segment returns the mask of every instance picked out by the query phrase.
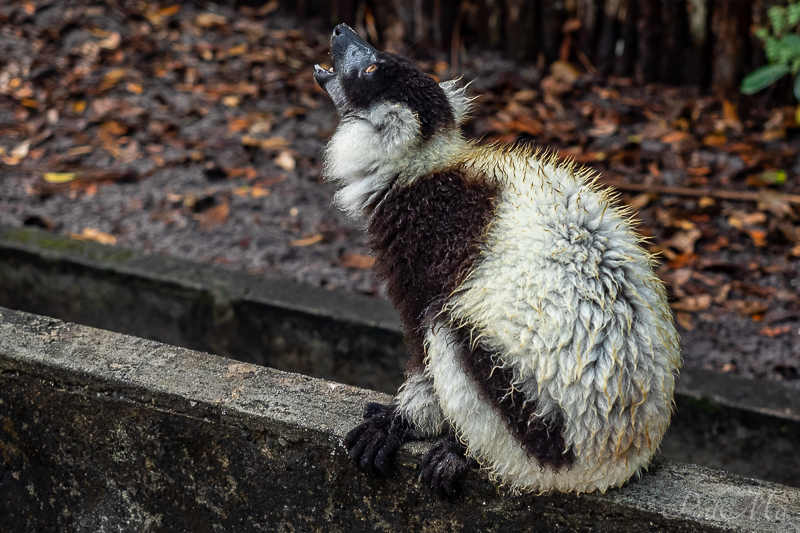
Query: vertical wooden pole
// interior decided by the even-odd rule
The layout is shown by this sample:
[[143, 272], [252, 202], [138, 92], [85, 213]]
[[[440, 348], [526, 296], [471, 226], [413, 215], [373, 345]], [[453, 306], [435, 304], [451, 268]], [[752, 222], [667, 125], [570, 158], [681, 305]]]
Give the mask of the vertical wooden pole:
[[661, 0], [639, 0], [639, 17], [637, 26], [638, 38], [638, 51], [637, 76], [641, 77], [640, 82], [652, 82], [658, 79], [661, 55], [660, 54], [662, 31], [660, 8]]
[[691, 43], [691, 61], [685, 71], [687, 83], [706, 86], [709, 82], [711, 69], [710, 64], [710, 42], [709, 37], [711, 4], [709, 0], [687, 0], [686, 4], [690, 39]]
[[637, 31], [638, 13], [638, 0], [625, 0], [623, 7], [619, 14], [620, 18], [621, 32], [620, 38], [615, 49], [614, 74], [620, 76], [629, 76], [633, 73], [637, 50], [637, 43], [638, 35]]
[[701, 58], [687, 57], [686, 50], [688, 42], [688, 22], [686, 10], [686, 5], [684, 1], [669, 0], [662, 3], [662, 18], [664, 31], [662, 35], [662, 54], [660, 78], [664, 83], [679, 84], [683, 82], [687, 62], [693, 62]]
[[563, 2], [551, 0], [546, 0], [541, 3], [541, 33], [542, 37], [541, 42], [541, 47], [547, 61], [550, 62], [557, 60], [559, 56], [560, 47], [563, 36], [562, 27], [565, 20], [565, 7]]
[[606, 0], [602, 16], [599, 40], [597, 44], [597, 68], [602, 75], [607, 75], [610, 71], [613, 65], [619, 28], [618, 25], [618, 16], [619, 12], [622, 7], [622, 0]]
[[579, 32], [578, 45], [583, 52], [591, 61], [596, 63], [596, 30], [599, 13], [598, 4], [597, 0], [578, 0], [576, 7], [577, 11], [577, 16], [581, 22], [581, 28]]
[[[505, 47], [509, 57], [516, 59], [531, 58], [535, 56], [536, 52], [537, 25], [536, 8], [537, 3], [526, 0], [505, 0]], [[556, 44], [554, 61], [557, 57], [558, 49]], [[560, 36], [561, 31], [559, 22], [558, 32]], [[547, 22], [546, 26], [556, 22]]]
[[742, 73], [743, 54], [746, 49], [750, 7], [750, 3], [742, 0], [715, 0], [714, 9], [712, 15], [712, 30], [714, 35], [712, 73], [712, 87], [717, 93], [733, 97], [738, 96], [738, 86]]

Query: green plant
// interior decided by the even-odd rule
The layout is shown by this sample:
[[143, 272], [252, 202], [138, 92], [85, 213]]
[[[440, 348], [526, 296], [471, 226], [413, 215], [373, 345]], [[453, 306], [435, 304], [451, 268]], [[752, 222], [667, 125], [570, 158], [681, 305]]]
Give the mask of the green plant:
[[787, 7], [773, 6], [768, 9], [767, 13], [771, 26], [771, 32], [766, 28], [759, 28], [755, 31], [755, 35], [764, 42], [765, 53], [769, 64], [758, 68], [746, 76], [742, 81], [740, 89], [743, 94], [753, 94], [765, 88], [787, 74], [795, 76], [793, 89], [795, 97], [800, 101], [800, 36], [796, 33], [800, 18], [800, 0], [789, 0]]

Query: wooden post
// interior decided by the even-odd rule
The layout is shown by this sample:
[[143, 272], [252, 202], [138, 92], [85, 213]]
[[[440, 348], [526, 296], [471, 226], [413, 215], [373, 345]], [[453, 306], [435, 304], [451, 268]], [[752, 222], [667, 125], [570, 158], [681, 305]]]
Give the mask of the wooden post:
[[691, 63], [685, 71], [687, 83], [705, 85], [710, 81], [710, 49], [709, 45], [710, 11], [710, 0], [687, 0], [687, 14], [691, 47]]
[[662, 32], [662, 25], [660, 9], [661, 0], [638, 0], [639, 8], [639, 16], [637, 25], [638, 35], [638, 55], [637, 74], [641, 82], [652, 82], [658, 79], [661, 55], [660, 53]]
[[594, 0], [578, 0], [576, 6], [576, 14], [581, 22], [581, 27], [578, 39], [578, 46], [591, 61], [596, 63], [596, 29], [598, 18], [598, 3]]
[[563, 35], [562, 28], [565, 17], [565, 7], [563, 2], [549, 1], [539, 2], [541, 9], [541, 18], [542, 22], [541, 27], [542, 36], [541, 43], [545, 58], [549, 62], [556, 61], [559, 57], [560, 46]]
[[[536, 3], [525, 0], [505, 0], [506, 20], [505, 42], [508, 55], [514, 59], [533, 58], [537, 51], [537, 22]], [[542, 37], [549, 43], [555, 42], [554, 56], [547, 60], [554, 60], [558, 58], [558, 46], [560, 42], [562, 18], [558, 18], [558, 22], [543, 17], [547, 22], [542, 29]], [[549, 26], [556, 26], [557, 40], [552, 37], [553, 30]]]
[[619, 12], [621, 28], [621, 34], [618, 42], [619, 46], [615, 48], [614, 74], [621, 76], [630, 76], [633, 72], [636, 55], [637, 39], [638, 4], [637, 0], [625, 0], [623, 9]]
[[687, 57], [686, 50], [688, 27], [688, 20], [685, 1], [668, 0], [662, 3], [662, 25], [665, 29], [662, 40], [661, 81], [673, 84], [682, 83], [684, 79], [684, 71], [688, 63], [692, 63], [701, 58]]
[[736, 0], [715, 0], [712, 16], [712, 28], [714, 36], [712, 68], [712, 87], [718, 93], [733, 97], [738, 96], [738, 84], [741, 78], [743, 53], [746, 49], [750, 7], [750, 2]]
[[603, 12], [599, 41], [597, 45], [597, 68], [603, 76], [610, 71], [614, 61], [619, 29], [618, 18], [619, 13], [622, 8], [623, 0], [606, 0]]

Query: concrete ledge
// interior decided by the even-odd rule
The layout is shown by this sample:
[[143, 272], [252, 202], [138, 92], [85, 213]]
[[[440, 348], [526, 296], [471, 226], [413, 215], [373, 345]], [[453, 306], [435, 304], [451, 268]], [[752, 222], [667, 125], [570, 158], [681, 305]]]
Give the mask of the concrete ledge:
[[399, 317], [387, 302], [355, 294], [327, 291], [286, 280], [242, 274], [203, 264], [67, 238], [31, 228], [0, 227], [0, 306], [26, 311], [246, 361], [388, 392], [396, 390], [408, 357], [400, 331]]
[[426, 446], [420, 443], [403, 448], [398, 458], [399, 476], [390, 480], [372, 480], [357, 473], [347, 461], [340, 439], [357, 420], [365, 402], [389, 400], [385, 395], [309, 377], [277, 371], [172, 346], [0, 308], [0, 508], [0, 531], [15, 531], [291, 531], [800, 531], [800, 490], [661, 459], [640, 480], [603, 495], [508, 495], [476, 472], [467, 479], [467, 498], [455, 503], [438, 502], [417, 486], [417, 464]]
[[[69, 239], [34, 229], [0, 227], [0, 305], [230, 357], [240, 360], [391, 393], [399, 386], [407, 357], [396, 314], [387, 302], [354, 294], [326, 291], [287, 281], [247, 275], [182, 260]], [[800, 395], [795, 389], [687, 367], [678, 383], [677, 397], [678, 413], [662, 446], [663, 454], [674, 459], [722, 469], [742, 475], [800, 487]]]

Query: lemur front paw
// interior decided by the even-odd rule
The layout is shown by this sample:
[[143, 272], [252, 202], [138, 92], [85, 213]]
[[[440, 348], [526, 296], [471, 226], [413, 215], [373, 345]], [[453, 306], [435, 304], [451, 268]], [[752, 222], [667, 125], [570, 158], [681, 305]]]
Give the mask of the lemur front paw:
[[428, 485], [441, 499], [455, 499], [461, 492], [461, 485], [460, 480], [467, 471], [477, 465], [476, 460], [466, 457], [466, 447], [453, 435], [449, 435], [436, 443], [428, 452], [422, 461], [420, 478], [423, 484]]
[[410, 440], [416, 438], [413, 425], [398, 413], [395, 406], [370, 403], [365, 410], [365, 421], [353, 429], [345, 436], [344, 443], [349, 456], [357, 468], [368, 474], [382, 476], [388, 476], [392, 474], [391, 458], [401, 445]]

